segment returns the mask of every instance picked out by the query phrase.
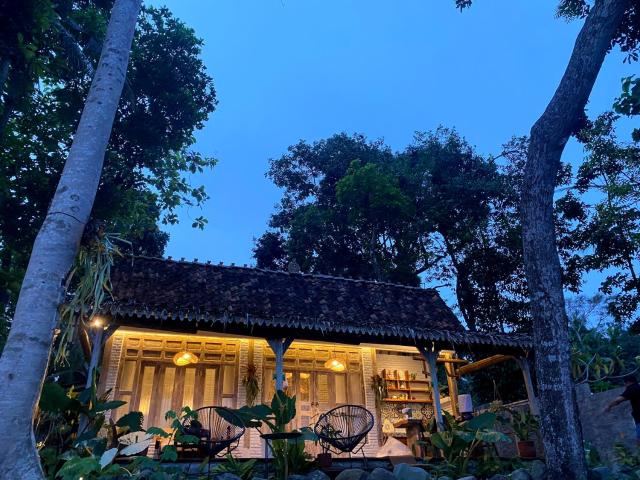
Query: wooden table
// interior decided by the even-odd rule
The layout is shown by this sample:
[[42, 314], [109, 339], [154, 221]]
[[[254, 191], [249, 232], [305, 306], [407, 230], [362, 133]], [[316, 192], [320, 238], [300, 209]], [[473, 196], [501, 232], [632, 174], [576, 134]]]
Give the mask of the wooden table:
[[415, 419], [403, 419], [398, 421], [393, 424], [395, 428], [402, 428], [406, 429], [407, 435], [407, 445], [416, 456], [422, 456], [422, 447], [415, 443], [422, 439], [422, 434], [424, 430], [423, 424], [421, 419]]

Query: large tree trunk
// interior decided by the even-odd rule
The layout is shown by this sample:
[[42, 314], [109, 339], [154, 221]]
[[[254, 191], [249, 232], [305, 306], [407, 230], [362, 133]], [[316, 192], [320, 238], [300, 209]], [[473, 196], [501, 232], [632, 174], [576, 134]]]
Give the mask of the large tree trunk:
[[579, 127], [586, 103], [615, 33], [629, 4], [629, 0], [597, 0], [587, 18], [575, 43], [573, 52], [563, 77], [552, 99], [541, 117], [532, 128], [522, 196], [523, 238], [525, 269], [530, 292], [536, 350], [535, 356], [541, 413], [542, 417], [541, 426], [550, 478], [575, 479], [586, 479], [586, 470], [581, 433], [570, 369], [568, 324], [565, 309], [561, 277], [561, 268], [556, 246], [553, 211], [554, 184], [563, 150], [572, 133]]
[[107, 145], [125, 78], [134, 31], [141, 0], [115, 0], [101, 56], [64, 169], [46, 217], [35, 241], [16, 307], [10, 333], [0, 361], [0, 462], [0, 479], [39, 479], [43, 477], [33, 435], [32, 419], [47, 366], [60, 302], [62, 298], [62, 284], [74, 261], [85, 225], [89, 218], [98, 186]]

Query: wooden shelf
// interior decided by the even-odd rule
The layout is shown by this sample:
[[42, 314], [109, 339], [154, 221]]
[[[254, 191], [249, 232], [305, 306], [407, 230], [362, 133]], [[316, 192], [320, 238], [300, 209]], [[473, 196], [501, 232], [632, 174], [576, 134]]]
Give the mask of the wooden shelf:
[[426, 400], [398, 399], [388, 398], [382, 400], [383, 402], [396, 403], [404, 403], [423, 404], [433, 404], [432, 400]]

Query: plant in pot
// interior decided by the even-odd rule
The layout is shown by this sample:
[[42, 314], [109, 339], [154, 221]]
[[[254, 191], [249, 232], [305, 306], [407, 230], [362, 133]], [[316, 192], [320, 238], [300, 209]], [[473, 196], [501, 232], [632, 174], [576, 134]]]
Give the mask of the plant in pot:
[[536, 453], [535, 443], [532, 439], [533, 434], [539, 429], [539, 422], [537, 417], [527, 410], [525, 411], [521, 410], [517, 411], [511, 410], [511, 428], [516, 436], [517, 438], [517, 447], [518, 455], [522, 458], [536, 458], [537, 454]]
[[246, 401], [248, 406], [251, 407], [255, 405], [255, 402], [259, 395], [260, 389], [257, 373], [257, 367], [253, 364], [249, 364], [247, 368], [247, 374], [242, 378], [242, 383], [245, 388], [246, 394]]
[[296, 396], [291, 397], [279, 389], [274, 395], [270, 404], [259, 404], [252, 406], [244, 406], [238, 409], [231, 409], [238, 417], [230, 417], [225, 409], [219, 409], [218, 413], [232, 423], [240, 420], [244, 426], [258, 429], [264, 425], [272, 432], [260, 436], [268, 441], [273, 455], [277, 479], [282, 480], [294, 473], [304, 473], [310, 466], [309, 456], [304, 450], [304, 440], [313, 440], [313, 432], [306, 428], [301, 431], [289, 431], [289, 425], [296, 415]]

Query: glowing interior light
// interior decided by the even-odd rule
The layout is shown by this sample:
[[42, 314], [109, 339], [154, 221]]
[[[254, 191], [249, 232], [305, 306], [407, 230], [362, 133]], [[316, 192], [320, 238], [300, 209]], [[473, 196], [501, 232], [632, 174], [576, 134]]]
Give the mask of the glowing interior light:
[[102, 318], [97, 316], [92, 320], [91, 325], [92, 327], [99, 328], [103, 326], [104, 324], [104, 322]]
[[345, 365], [341, 361], [336, 358], [331, 358], [324, 363], [325, 368], [329, 369], [335, 372], [341, 372], [345, 370], [346, 369]]
[[198, 363], [199, 359], [196, 355], [190, 352], [186, 351], [182, 351], [175, 354], [173, 358], [173, 363], [178, 366], [186, 366], [186, 365]]

